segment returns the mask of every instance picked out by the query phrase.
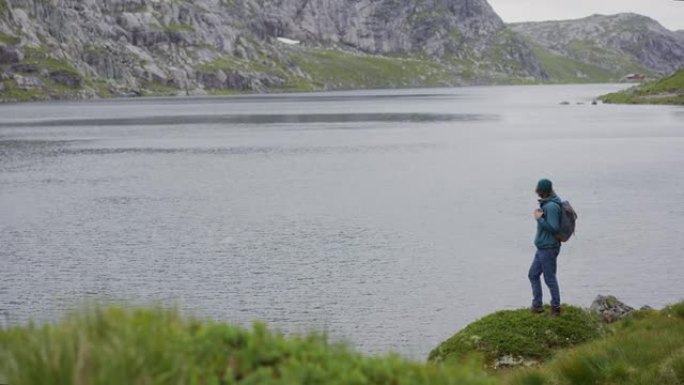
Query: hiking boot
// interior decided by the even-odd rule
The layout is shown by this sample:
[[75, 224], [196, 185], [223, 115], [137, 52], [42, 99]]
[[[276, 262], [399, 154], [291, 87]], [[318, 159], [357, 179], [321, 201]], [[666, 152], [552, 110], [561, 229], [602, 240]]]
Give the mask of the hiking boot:
[[531, 313], [536, 314], [544, 313], [544, 307], [540, 305], [541, 306], [534, 306], [534, 305], [530, 307], [529, 310]]
[[549, 315], [551, 317], [559, 317], [561, 314], [561, 307], [559, 306], [552, 306], [551, 311]]

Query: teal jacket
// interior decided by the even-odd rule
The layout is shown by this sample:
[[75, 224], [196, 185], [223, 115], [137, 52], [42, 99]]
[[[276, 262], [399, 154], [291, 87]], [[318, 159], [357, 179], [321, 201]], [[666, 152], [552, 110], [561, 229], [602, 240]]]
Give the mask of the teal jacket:
[[537, 230], [534, 243], [538, 249], [547, 249], [560, 247], [560, 242], [555, 238], [554, 234], [558, 232], [560, 228], [561, 206], [561, 199], [556, 195], [554, 194], [549, 197], [540, 200], [540, 207], [545, 214], [537, 220]]

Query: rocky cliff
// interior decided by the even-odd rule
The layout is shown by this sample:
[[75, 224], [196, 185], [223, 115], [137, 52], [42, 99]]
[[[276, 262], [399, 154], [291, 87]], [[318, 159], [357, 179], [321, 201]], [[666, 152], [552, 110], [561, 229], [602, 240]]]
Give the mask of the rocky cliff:
[[589, 77], [597, 77], [601, 80], [616, 80], [629, 73], [638, 72], [654, 76], [668, 75], [676, 70], [684, 67], [684, 34], [668, 30], [654, 20], [647, 17], [634, 14], [620, 14], [609, 16], [596, 15], [576, 20], [511, 24], [511, 29], [526, 39], [534, 46], [540, 60], [553, 77], [553, 69], [547, 67], [562, 64], [573, 67], [574, 71]]
[[[509, 31], [485, 0], [423, 0], [419, 1], [385, 0], [0, 0], [0, 65], [2, 69], [0, 88], [3, 100], [105, 96], [114, 95], [218, 93], [248, 91], [333, 89], [370, 86], [377, 87], [440, 85], [544, 79], [546, 75], [525, 42]], [[353, 78], [367, 69], [373, 81]]]

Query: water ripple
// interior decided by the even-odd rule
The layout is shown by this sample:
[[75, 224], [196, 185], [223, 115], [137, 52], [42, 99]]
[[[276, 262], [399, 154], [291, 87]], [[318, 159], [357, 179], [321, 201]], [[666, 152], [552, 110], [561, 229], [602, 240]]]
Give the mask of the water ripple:
[[333, 113], [331, 114], [257, 114], [191, 115], [153, 116], [129, 118], [62, 119], [36, 120], [27, 120], [8, 122], [0, 122], [0, 128], [21, 127], [103, 126], [115, 126], [138, 125], [144, 126], [163, 125], [218, 124], [285, 124], [334, 123], [389, 122], [443, 122], [466, 121], [487, 121], [498, 120], [500, 116], [493, 114], [446, 114], [424, 113]]

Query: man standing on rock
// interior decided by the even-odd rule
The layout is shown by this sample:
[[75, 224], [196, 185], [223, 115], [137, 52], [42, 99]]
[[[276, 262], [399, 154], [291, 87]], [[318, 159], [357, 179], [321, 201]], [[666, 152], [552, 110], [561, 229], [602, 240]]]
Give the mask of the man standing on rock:
[[532, 305], [530, 309], [533, 313], [543, 313], [542, 289], [540, 277], [543, 273], [545, 283], [551, 294], [551, 316], [559, 316], [561, 312], [560, 303], [560, 291], [556, 276], [557, 266], [557, 258], [559, 254], [561, 243], [554, 235], [560, 230], [561, 210], [561, 199], [554, 193], [552, 182], [547, 179], [540, 179], [535, 190], [539, 197], [540, 207], [534, 211], [534, 217], [537, 223], [537, 229], [535, 243], [537, 250], [530, 268], [528, 276], [531, 283], [533, 296]]

